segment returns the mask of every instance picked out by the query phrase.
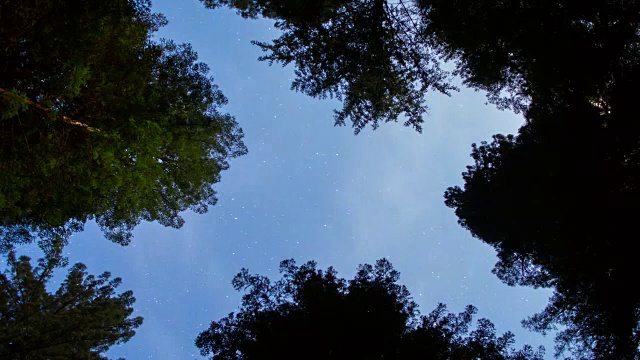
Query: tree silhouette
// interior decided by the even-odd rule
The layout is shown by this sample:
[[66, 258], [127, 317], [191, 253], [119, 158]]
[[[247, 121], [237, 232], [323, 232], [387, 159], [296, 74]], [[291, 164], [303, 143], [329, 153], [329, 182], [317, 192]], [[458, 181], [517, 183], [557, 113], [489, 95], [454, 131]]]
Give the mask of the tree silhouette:
[[0, 275], [0, 357], [4, 359], [31, 359], [35, 360], [56, 359], [107, 359], [102, 354], [113, 345], [127, 342], [135, 335], [135, 331], [142, 323], [142, 317], [131, 317], [135, 300], [131, 291], [115, 294], [116, 288], [122, 283], [119, 278], [111, 279], [108, 271], [97, 277], [88, 274], [85, 266], [79, 262], [70, 268], [66, 278], [55, 292], [49, 293], [46, 288], [55, 268], [64, 265], [64, 260], [60, 255], [62, 248], [59, 241], [46, 258], [39, 259], [37, 267], [32, 266], [29, 257], [23, 256], [16, 258], [15, 252], [10, 252], [7, 257], [8, 268]]
[[488, 99], [502, 109], [527, 110], [533, 101], [549, 105], [578, 94], [586, 99], [607, 104], [612, 87], [639, 65], [638, 50], [640, 43], [640, 4], [636, 1], [598, 0], [579, 1], [569, 0], [545, 0], [533, 2], [514, 0], [497, 1], [487, 0], [316, 0], [303, 2], [288, 0], [201, 0], [208, 8], [227, 7], [237, 9], [240, 15], [249, 18], [260, 16], [276, 20], [275, 25], [283, 35], [269, 43], [253, 42], [267, 53], [260, 60], [296, 65], [296, 76], [291, 88], [314, 97], [336, 96], [343, 101], [343, 109], [336, 111], [336, 124], [343, 125], [350, 118], [356, 133], [370, 123], [375, 129], [380, 122], [397, 121], [403, 114], [407, 119], [405, 124], [421, 131], [422, 117], [428, 108], [424, 101], [428, 90], [446, 93], [453, 89], [449, 75], [438, 63], [444, 59], [454, 64], [453, 74], [460, 76], [465, 85], [488, 92]]
[[162, 16], [151, 12], [149, 2], [142, 0], [98, 2], [74, 1], [16, 1], [0, 0], [0, 7], [0, 67], [4, 70], [0, 82], [0, 231], [5, 243], [30, 241], [34, 235], [54, 234], [51, 239], [78, 230], [88, 219], [95, 219], [110, 240], [123, 244], [129, 243], [132, 229], [141, 221], [157, 221], [165, 226], [180, 227], [184, 221], [178, 213], [187, 209], [201, 213], [217, 201], [212, 185], [220, 180], [220, 172], [228, 168], [227, 159], [246, 153], [241, 131], [232, 116], [218, 112], [227, 100], [212, 82], [206, 65], [197, 62], [197, 55], [189, 45], [177, 45], [170, 41], [151, 41], [151, 34], [166, 23]]
[[196, 343], [202, 354], [213, 359], [263, 359], [267, 358], [290, 359], [308, 358], [313, 359], [422, 359], [541, 359], [545, 350], [534, 351], [529, 345], [517, 351], [512, 348], [514, 340], [510, 332], [498, 337], [490, 320], [480, 319], [475, 329], [471, 330], [472, 319], [477, 310], [470, 305], [460, 314], [449, 314], [442, 303], [428, 315], [420, 317], [416, 304], [405, 287], [397, 283], [399, 275], [388, 260], [382, 259], [374, 265], [361, 265], [353, 279], [348, 281], [338, 277], [333, 267], [323, 271], [316, 268], [316, 263], [312, 261], [298, 267], [292, 259], [281, 262], [280, 271], [283, 275], [281, 279], [274, 282], [264, 276], [252, 275], [244, 268], [233, 280], [233, 288], [244, 293], [240, 310], [212, 323], [210, 327], [198, 336]]
[[428, 25], [427, 30], [443, 57], [456, 63], [456, 73], [461, 76], [466, 85], [487, 91], [489, 100], [503, 108], [526, 109], [531, 101], [554, 104], [568, 97], [581, 96], [586, 99], [606, 101], [613, 86], [624, 78], [630, 69], [638, 68], [639, 56], [640, 3], [636, 1], [596, 0], [577, 1], [571, 0], [545, 0], [530, 2], [515, 0], [496, 1], [486, 0], [416, 0], [427, 16]]
[[[495, 135], [491, 143], [474, 144], [472, 155], [475, 162], [463, 175], [464, 187], [450, 187], [445, 194], [446, 204], [454, 209], [461, 225], [470, 230], [473, 235], [496, 248], [499, 260], [493, 272], [507, 284], [540, 287], [553, 287], [556, 291], [545, 310], [524, 322], [529, 328], [544, 332], [560, 324], [564, 327], [557, 337], [557, 354], [567, 350], [579, 358], [635, 359], [639, 357], [640, 297], [629, 291], [629, 276], [635, 273], [637, 245], [632, 239], [640, 196], [638, 185], [640, 178], [640, 140], [633, 103], [613, 96], [612, 107], [604, 109], [598, 104], [576, 101], [556, 108], [536, 107], [529, 112], [529, 123], [521, 128], [518, 136]], [[633, 96], [630, 88], [625, 88], [624, 97]]]
[[383, 122], [397, 121], [403, 114], [406, 118], [405, 124], [421, 132], [423, 122], [422, 115], [426, 112], [425, 97], [430, 90], [447, 94], [455, 88], [447, 82], [447, 72], [441, 69], [436, 57], [430, 50], [420, 32], [420, 26], [412, 24], [413, 18], [420, 18], [416, 6], [405, 6], [402, 2], [393, 4], [384, 0], [315, 0], [311, 1], [271, 0], [202, 0], [207, 7], [214, 8], [223, 6], [234, 8], [245, 18], [254, 18], [259, 15], [276, 20], [275, 27], [282, 31], [282, 35], [271, 43], [253, 42], [267, 54], [259, 59], [270, 63], [295, 64], [296, 77], [292, 84], [292, 88], [309, 96], [322, 98], [335, 97], [343, 102], [343, 109], [335, 111], [335, 125], [344, 125], [349, 119], [356, 134], [369, 124], [375, 129]]

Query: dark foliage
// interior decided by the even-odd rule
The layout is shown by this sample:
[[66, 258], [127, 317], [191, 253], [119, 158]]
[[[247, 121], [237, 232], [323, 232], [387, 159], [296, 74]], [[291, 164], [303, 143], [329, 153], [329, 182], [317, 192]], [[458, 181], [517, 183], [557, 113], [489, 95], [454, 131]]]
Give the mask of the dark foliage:
[[640, 44], [640, 4], [634, 0], [598, 0], [588, 1], [562, 0], [521, 1], [465, 0], [325, 0], [303, 1], [281, 0], [201, 0], [208, 8], [229, 7], [236, 9], [242, 17], [254, 18], [258, 16], [274, 19], [282, 35], [271, 43], [255, 43], [268, 53], [260, 59], [285, 65], [292, 63], [296, 65], [296, 77], [292, 85], [294, 89], [314, 97], [336, 96], [343, 101], [344, 108], [336, 112], [336, 125], [350, 119], [357, 133], [369, 123], [375, 128], [383, 121], [395, 121], [404, 114], [407, 120], [405, 124], [420, 130], [427, 106], [424, 102], [427, 91], [431, 89], [444, 93], [452, 90], [447, 73], [440, 68], [439, 61], [448, 60], [455, 64], [454, 74], [461, 76], [464, 84], [487, 92], [488, 99], [502, 109], [527, 110], [532, 101], [549, 106], [576, 96], [606, 104], [613, 87], [638, 65]]
[[87, 273], [86, 267], [79, 263], [70, 268], [66, 278], [55, 292], [49, 293], [46, 288], [53, 274], [54, 269], [65, 265], [63, 259], [60, 255], [62, 248], [59, 242], [46, 258], [40, 259], [36, 267], [32, 266], [29, 258], [25, 256], [16, 258], [14, 251], [9, 253], [7, 259], [8, 268], [0, 275], [0, 358], [10, 360], [26, 359], [33, 360], [60, 359], [107, 359], [102, 354], [112, 346], [126, 342], [135, 335], [135, 331], [142, 323], [142, 317], [131, 317], [135, 300], [131, 291], [116, 294], [116, 288], [122, 283], [119, 278], [112, 279], [108, 272], [96, 277]]
[[567, 98], [579, 96], [596, 101], [606, 101], [613, 87], [638, 65], [640, 52], [640, 3], [634, 0], [545, 0], [531, 1], [509, 0], [500, 1], [488, 0], [416, 0], [425, 15], [424, 21], [428, 23], [427, 34], [445, 58], [457, 62], [457, 74], [461, 76], [466, 85], [487, 91], [489, 100], [504, 108], [524, 111], [532, 100], [539, 103], [554, 104]]
[[397, 121], [403, 114], [406, 118], [405, 124], [421, 132], [422, 116], [426, 112], [425, 95], [432, 90], [447, 94], [455, 88], [448, 83], [448, 74], [440, 68], [438, 60], [432, 53], [420, 31], [420, 24], [413, 22], [420, 18], [418, 9], [410, 3], [392, 3], [385, 0], [325, 0], [303, 1], [281, 0], [202, 0], [207, 7], [214, 8], [224, 6], [234, 8], [244, 17], [254, 18], [259, 15], [277, 20], [275, 26], [282, 31], [282, 35], [271, 43], [253, 42], [268, 54], [259, 59], [270, 63], [295, 64], [296, 77], [292, 84], [292, 88], [313, 97], [335, 97], [343, 102], [343, 108], [335, 112], [335, 125], [344, 125], [349, 119], [356, 133], [369, 124], [375, 129], [382, 122]]
[[476, 309], [471, 305], [458, 315], [448, 313], [445, 306], [441, 304], [427, 316], [420, 316], [407, 288], [397, 283], [400, 274], [384, 258], [373, 265], [360, 265], [354, 279], [348, 281], [338, 277], [334, 269], [318, 270], [314, 261], [297, 267], [293, 260], [282, 261], [280, 268], [283, 278], [274, 282], [265, 277], [251, 274], [244, 268], [233, 280], [234, 289], [244, 292], [241, 309], [218, 321], [212, 322], [210, 327], [198, 336], [196, 343], [203, 355], [215, 359], [470, 359], [541, 359], [544, 350], [534, 351], [529, 345], [517, 351], [512, 348], [514, 340], [511, 332], [498, 337], [490, 320], [480, 319], [472, 331], [471, 325]]
[[568, 350], [580, 358], [640, 359], [640, 297], [631, 289], [630, 277], [637, 271], [637, 244], [634, 225], [640, 209], [640, 140], [633, 103], [625, 99], [638, 93], [632, 88], [633, 79], [628, 78], [629, 87], [618, 89], [608, 108], [578, 99], [567, 106], [532, 108], [529, 113], [529, 123], [521, 129], [518, 137], [496, 135], [491, 143], [474, 144], [472, 155], [475, 162], [463, 175], [465, 186], [449, 188], [445, 195], [447, 205], [454, 208], [461, 224], [477, 237], [497, 249], [499, 261], [493, 271], [507, 284], [540, 287], [554, 287], [555, 293], [546, 309], [525, 322], [528, 327], [543, 332], [560, 325], [564, 327], [557, 338], [557, 353]]

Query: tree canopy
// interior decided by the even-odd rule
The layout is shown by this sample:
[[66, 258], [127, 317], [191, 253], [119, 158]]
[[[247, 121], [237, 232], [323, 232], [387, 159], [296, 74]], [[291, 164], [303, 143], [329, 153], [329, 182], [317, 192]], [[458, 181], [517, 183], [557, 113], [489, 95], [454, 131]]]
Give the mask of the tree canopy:
[[7, 360], [20, 359], [40, 360], [51, 359], [107, 359], [103, 355], [111, 346], [126, 342], [134, 336], [136, 330], [142, 323], [142, 317], [132, 317], [132, 306], [135, 300], [130, 290], [117, 295], [116, 290], [121, 282], [120, 278], [112, 279], [110, 273], [106, 272], [98, 276], [88, 274], [86, 266], [80, 263], [76, 264], [69, 269], [66, 278], [55, 292], [46, 291], [53, 274], [54, 269], [65, 264], [60, 254], [63, 249], [59, 245], [47, 257], [39, 260], [38, 265], [34, 267], [27, 256], [16, 257], [15, 252], [10, 252], [7, 257], [7, 268], [0, 276], [0, 357]]
[[[296, 66], [292, 88], [312, 97], [340, 99], [343, 107], [335, 112], [335, 125], [351, 124], [355, 131], [399, 120], [421, 132], [429, 92], [450, 94], [454, 75], [467, 86], [487, 92], [488, 100], [500, 108], [524, 112], [527, 123], [516, 135], [495, 135], [492, 141], [472, 146], [473, 163], [463, 175], [464, 186], [448, 188], [444, 199], [471, 234], [497, 249], [499, 260], [493, 272], [507, 284], [555, 289], [546, 309], [522, 322], [529, 329], [545, 332], [562, 327], [556, 338], [556, 356], [568, 353], [579, 359], [640, 359], [640, 297], [632, 290], [638, 246], [632, 236], [640, 199], [640, 126], [635, 111], [640, 75], [640, 4], [634, 0], [502, 0], [200, 0], [209, 8], [230, 7], [246, 18], [272, 18], [282, 35], [270, 42], [253, 42], [266, 53], [259, 60]], [[204, 212], [217, 201], [214, 186], [231, 158], [247, 153], [236, 119], [220, 110], [227, 101], [190, 45], [151, 38], [167, 20], [151, 11], [149, 0], [84, 1], [80, 0], [0, 0], [0, 252], [8, 252], [8, 268], [0, 277], [0, 356], [41, 359], [60, 357], [97, 359], [112, 345], [130, 340], [142, 319], [132, 317], [132, 293], [114, 294], [121, 280], [89, 275], [82, 264], [74, 265], [59, 290], [52, 294], [45, 289], [54, 268], [62, 265], [61, 246], [89, 220], [95, 220], [109, 240], [126, 245], [141, 220], [178, 228], [183, 225], [182, 211]], [[458, 314], [449, 314], [443, 304], [427, 315], [420, 315], [407, 289], [398, 284], [399, 275], [387, 260], [361, 266], [353, 280], [339, 279], [334, 269], [318, 270], [314, 261], [298, 266], [289, 259], [281, 264], [282, 279], [275, 281], [243, 271], [233, 279], [234, 288], [245, 292], [240, 310], [214, 323], [195, 340], [203, 355], [216, 359], [293, 358], [334, 358], [539, 359], [543, 353], [530, 347], [514, 350], [512, 333], [499, 336], [486, 318], [472, 328], [473, 306]], [[36, 239], [48, 255], [33, 268], [28, 257], [16, 257], [13, 245]]]
[[546, 108], [530, 111], [530, 122], [521, 128], [518, 136], [495, 135], [491, 143], [474, 144], [472, 154], [475, 163], [463, 174], [464, 187], [450, 187], [445, 194], [446, 204], [454, 209], [461, 225], [470, 230], [472, 234], [497, 249], [499, 261], [493, 271], [507, 284], [540, 287], [554, 287], [555, 292], [546, 310], [524, 322], [529, 328], [545, 332], [557, 325], [565, 326], [557, 338], [557, 351], [570, 350], [578, 357], [633, 359], [639, 356], [640, 297], [629, 292], [630, 278], [635, 273], [637, 258], [637, 243], [632, 239], [640, 196], [638, 185], [640, 181], [639, 133], [632, 103], [614, 98], [613, 107], [605, 111], [596, 104], [585, 101], [552, 109]]
[[639, 64], [640, 28], [640, 5], [637, 1], [597, 0], [578, 1], [572, 0], [551, 0], [531, 1], [507, 0], [503, 1], [481, 0], [415, 0], [426, 15], [427, 31], [439, 53], [456, 64], [456, 74], [461, 76], [466, 85], [487, 91], [489, 100], [504, 108], [526, 110], [531, 101], [554, 104], [569, 97], [581, 96], [587, 99], [605, 102], [614, 86]]
[[[370, 123], [375, 129], [381, 122], [396, 121], [402, 116], [406, 117], [405, 125], [421, 130], [422, 118], [428, 108], [424, 98], [430, 89], [447, 94], [453, 89], [450, 75], [458, 75], [465, 85], [488, 92], [488, 100], [502, 108], [510, 108], [516, 111], [527, 110], [532, 101], [552, 104], [571, 95], [606, 103], [612, 85], [626, 76], [639, 63], [638, 50], [640, 43], [640, 5], [635, 1], [593, 1], [551, 0], [524, 2], [517, 0], [495, 1], [455, 0], [316, 0], [303, 2], [287, 0], [201, 0], [208, 8], [227, 7], [237, 9], [241, 16], [251, 18], [259, 16], [276, 20], [275, 25], [283, 35], [269, 43], [253, 42], [267, 53], [259, 59], [284, 64], [294, 63], [296, 70], [292, 88], [314, 97], [336, 96], [343, 101], [343, 109], [336, 111], [336, 124], [342, 125], [350, 118], [356, 133]], [[450, 73], [443, 70], [440, 61], [452, 61], [454, 71]]]
[[233, 117], [218, 110], [227, 101], [208, 75], [208, 66], [197, 62], [197, 55], [189, 45], [179, 45], [167, 40], [152, 41], [151, 34], [166, 23], [162, 15], [151, 13], [149, 1], [129, 0], [101, 2], [71, 1], [16, 1], [2, 0], [0, 4], [0, 67], [4, 70], [0, 82], [0, 185], [0, 233], [6, 241], [30, 241], [31, 235], [47, 233], [64, 234], [80, 228], [88, 219], [95, 219], [109, 239], [124, 244], [129, 243], [132, 229], [141, 221], [157, 221], [165, 226], [180, 227], [183, 223], [180, 212], [189, 209], [201, 213], [217, 201], [212, 185], [220, 180], [220, 172], [228, 168], [228, 159], [246, 153], [242, 132]]
[[295, 65], [295, 77], [291, 88], [310, 96], [322, 98], [335, 97], [343, 102], [343, 109], [335, 111], [335, 125], [344, 125], [348, 119], [357, 133], [369, 124], [376, 129], [381, 122], [397, 121], [402, 116], [406, 117], [405, 124], [421, 132], [422, 116], [427, 110], [424, 98], [430, 90], [447, 94], [456, 88], [448, 83], [448, 73], [441, 69], [437, 58], [430, 49], [421, 33], [421, 25], [413, 22], [420, 18], [419, 11], [415, 6], [407, 6], [401, 2], [393, 4], [384, 0], [316, 0], [310, 1], [272, 0], [201, 0], [209, 9], [223, 6], [237, 9], [240, 15], [247, 18], [261, 16], [277, 20], [274, 26], [282, 31], [282, 35], [271, 43], [253, 42], [267, 53], [259, 60]]
[[640, 13], [637, 1], [543, 1], [535, 2], [447, 1], [432, 0], [431, 28], [445, 57], [456, 61], [457, 71], [469, 85], [488, 91], [490, 100], [505, 108], [524, 110], [528, 124], [521, 128], [518, 136], [495, 135], [492, 142], [473, 146], [474, 164], [463, 173], [464, 187], [450, 187], [445, 195], [447, 205], [454, 208], [461, 224], [476, 237], [496, 248], [499, 260], [493, 271], [507, 284], [554, 288], [555, 292], [545, 310], [524, 321], [525, 327], [542, 332], [560, 328], [556, 341], [556, 355], [568, 351], [580, 359], [640, 359], [640, 297], [628, 294], [629, 278], [635, 271], [637, 245], [628, 236], [634, 233], [633, 223], [638, 211], [639, 154], [640, 134], [634, 104], [638, 96]]
[[354, 278], [348, 281], [339, 277], [332, 267], [325, 271], [317, 269], [315, 261], [298, 266], [293, 259], [281, 262], [280, 269], [283, 277], [275, 282], [264, 276], [252, 275], [244, 268], [233, 280], [233, 288], [244, 293], [239, 311], [211, 324], [209, 328], [198, 336], [196, 343], [203, 355], [213, 359], [263, 359], [267, 358], [290, 359], [308, 358], [313, 359], [416, 359], [420, 358], [439, 359], [542, 359], [545, 350], [526, 346], [519, 350], [513, 349], [514, 338], [512, 332], [497, 336], [493, 323], [486, 319], [479, 319], [474, 330], [471, 325], [476, 309], [470, 305], [460, 314], [450, 314], [442, 303], [428, 315], [420, 316], [417, 307], [406, 287], [398, 284], [399, 274], [388, 260], [382, 259], [374, 265], [360, 265]]

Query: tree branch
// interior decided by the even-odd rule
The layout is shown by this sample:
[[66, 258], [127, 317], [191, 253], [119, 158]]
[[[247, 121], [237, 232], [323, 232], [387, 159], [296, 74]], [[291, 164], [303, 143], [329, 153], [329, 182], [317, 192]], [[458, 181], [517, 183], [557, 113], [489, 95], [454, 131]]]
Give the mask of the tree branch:
[[[21, 98], [28, 105], [48, 114], [53, 113], [53, 110], [49, 109], [44, 106], [25, 97], [16, 94], [10, 91], [0, 88], [0, 96], [7, 96], [17, 98]], [[92, 127], [79, 121], [75, 120], [63, 115], [56, 114], [55, 116], [64, 122], [70, 125], [77, 126], [85, 128], [88, 132], [99, 132], [100, 130]]]

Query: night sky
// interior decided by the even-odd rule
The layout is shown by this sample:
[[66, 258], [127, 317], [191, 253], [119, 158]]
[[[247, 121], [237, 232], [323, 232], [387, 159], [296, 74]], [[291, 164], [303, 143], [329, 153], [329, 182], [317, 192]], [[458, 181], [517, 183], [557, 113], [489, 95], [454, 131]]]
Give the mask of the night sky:
[[244, 266], [254, 273], [276, 276], [279, 261], [292, 257], [300, 263], [315, 259], [321, 268], [333, 265], [342, 277], [352, 277], [357, 266], [386, 256], [401, 273], [401, 283], [407, 286], [423, 313], [428, 313], [441, 301], [456, 313], [469, 303], [479, 307], [479, 316], [491, 319], [499, 331], [513, 330], [519, 344], [546, 345], [548, 358], [553, 354], [552, 336], [543, 337], [520, 328], [520, 320], [545, 308], [550, 291], [508, 287], [490, 273], [496, 259], [493, 249], [474, 238], [457, 224], [453, 210], [445, 207], [442, 196], [447, 187], [462, 184], [461, 173], [470, 162], [471, 143], [489, 140], [494, 133], [514, 133], [523, 122], [522, 117], [485, 105], [484, 94], [465, 90], [448, 97], [436, 94], [429, 99], [430, 110], [425, 119], [423, 135], [396, 123], [384, 124], [377, 130], [366, 129], [356, 137], [350, 127], [333, 127], [333, 109], [341, 105], [333, 100], [315, 100], [290, 90], [293, 69], [256, 61], [262, 52], [250, 40], [267, 41], [278, 36], [271, 21], [245, 20], [228, 10], [207, 10], [198, 0], [154, 0], [154, 9], [165, 14], [170, 22], [157, 36], [192, 44], [230, 102], [222, 110], [234, 115], [244, 130], [249, 155], [233, 160], [216, 188], [220, 202], [204, 215], [185, 213], [186, 225], [177, 231], [152, 222], [139, 225], [131, 246], [123, 247], [106, 241], [95, 224], [88, 224], [84, 232], [73, 237], [66, 250], [72, 262], [84, 262], [94, 275], [107, 270], [124, 279], [119, 291], [134, 290], [136, 315], [144, 316], [144, 323], [133, 340], [108, 352], [109, 357], [176, 359], [201, 358], [193, 340], [210, 323], [237, 309], [240, 297], [231, 286], [231, 278]]

